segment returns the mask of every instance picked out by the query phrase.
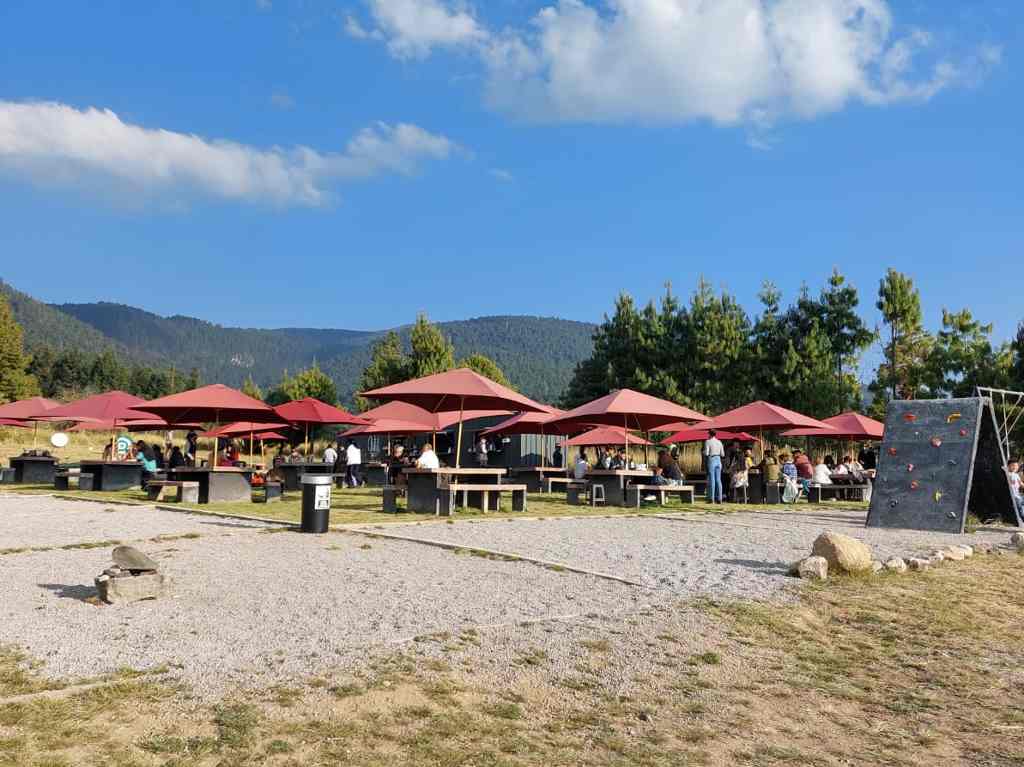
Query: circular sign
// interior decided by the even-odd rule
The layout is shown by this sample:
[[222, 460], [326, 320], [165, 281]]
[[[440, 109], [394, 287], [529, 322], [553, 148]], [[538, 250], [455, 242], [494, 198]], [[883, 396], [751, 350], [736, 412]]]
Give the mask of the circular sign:
[[50, 439], [51, 445], [57, 448], [63, 448], [68, 444], [69, 440], [68, 435], [62, 432], [57, 432], [52, 434]]

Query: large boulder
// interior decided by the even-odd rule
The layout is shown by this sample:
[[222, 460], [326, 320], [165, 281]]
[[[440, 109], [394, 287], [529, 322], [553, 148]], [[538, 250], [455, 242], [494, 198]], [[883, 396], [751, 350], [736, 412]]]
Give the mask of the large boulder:
[[907, 571], [908, 567], [903, 558], [897, 557], [892, 557], [885, 561], [884, 566], [887, 571], [898, 573], [904, 573]]
[[815, 541], [812, 548], [812, 555], [822, 557], [827, 561], [830, 572], [847, 573], [859, 573], [872, 571], [872, 556], [870, 548], [861, 542], [849, 536], [832, 532], [824, 532]]

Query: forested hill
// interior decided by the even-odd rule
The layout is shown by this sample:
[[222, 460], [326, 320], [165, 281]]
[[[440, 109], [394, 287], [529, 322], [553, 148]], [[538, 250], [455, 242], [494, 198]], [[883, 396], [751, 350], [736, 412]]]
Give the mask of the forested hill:
[[[187, 316], [163, 317], [134, 307], [110, 303], [46, 305], [0, 282], [0, 290], [10, 299], [17, 321], [23, 325], [28, 348], [46, 344], [62, 348], [75, 347], [91, 352], [109, 348], [131, 361], [175, 366], [180, 372], [198, 368], [203, 381], [239, 386], [248, 374], [264, 388], [278, 381], [285, 370], [296, 372], [315, 362], [336, 381], [340, 398], [348, 400], [369, 357], [373, 342], [388, 332], [305, 328], [271, 329], [229, 328]], [[498, 363], [515, 386], [529, 396], [550, 402], [557, 401], [570, 379], [576, 363], [590, 355], [594, 325], [558, 319], [522, 316], [497, 316], [438, 324], [452, 341], [458, 358], [475, 353], [486, 354]], [[409, 326], [396, 328], [407, 345]]]

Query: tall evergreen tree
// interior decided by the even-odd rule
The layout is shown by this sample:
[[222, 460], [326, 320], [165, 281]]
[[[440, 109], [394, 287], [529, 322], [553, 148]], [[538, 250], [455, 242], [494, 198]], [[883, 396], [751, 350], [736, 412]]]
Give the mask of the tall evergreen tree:
[[370, 363], [363, 371], [360, 377], [357, 391], [365, 391], [399, 383], [409, 378], [409, 361], [403, 350], [401, 340], [397, 332], [389, 331], [386, 335], [375, 343], [372, 348]]
[[1006, 344], [994, 348], [991, 339], [993, 324], [986, 325], [975, 319], [968, 308], [955, 313], [943, 309], [943, 327], [938, 333], [928, 361], [929, 377], [929, 387], [933, 396], [948, 396], [959, 397], [972, 396], [977, 385], [1005, 389], [1012, 383], [1013, 361], [1011, 346]]
[[932, 341], [922, 327], [922, 314], [919, 293], [910, 277], [890, 268], [880, 283], [876, 305], [889, 329], [885, 353], [886, 361], [879, 369], [873, 389], [878, 396], [886, 387], [891, 398], [912, 398], [918, 393], [926, 377], [925, 365]]
[[459, 361], [457, 367], [466, 367], [487, 378], [506, 387], [513, 388], [511, 384], [498, 364], [490, 358], [482, 354], [473, 354]]
[[751, 362], [749, 342], [751, 326], [748, 316], [732, 296], [723, 291], [721, 295], [716, 295], [710, 284], [702, 278], [690, 302], [688, 343], [681, 350], [683, 359], [692, 371], [692, 381], [686, 392], [690, 402], [696, 409], [712, 413], [721, 412], [749, 401], [753, 393], [750, 384], [750, 370]]
[[241, 390], [244, 394], [259, 400], [262, 400], [264, 396], [262, 390], [253, 379], [251, 375], [248, 375], [243, 383]]
[[437, 326], [430, 323], [426, 315], [421, 313], [410, 333], [411, 351], [408, 373], [410, 378], [417, 378], [450, 370], [455, 366], [454, 349], [452, 343]]
[[31, 361], [24, 348], [22, 328], [16, 321], [6, 299], [0, 296], [0, 404], [32, 396], [39, 391], [38, 382], [27, 371]]
[[290, 400], [294, 400], [312, 397], [328, 404], [335, 405], [338, 400], [336, 387], [332, 379], [321, 370], [315, 360], [312, 366], [298, 373], [292, 380], [289, 389]]

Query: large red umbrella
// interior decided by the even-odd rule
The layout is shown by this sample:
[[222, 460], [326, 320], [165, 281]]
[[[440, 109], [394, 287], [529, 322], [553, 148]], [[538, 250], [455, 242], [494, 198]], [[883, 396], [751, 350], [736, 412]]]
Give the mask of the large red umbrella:
[[[235, 389], [219, 384], [213, 384], [156, 399], [139, 406], [139, 410], [159, 416], [170, 422], [196, 421], [220, 423], [222, 417], [234, 420], [245, 420], [279, 424], [281, 420], [270, 406]], [[212, 452], [212, 465], [216, 468], [216, 440]]]
[[150, 417], [148, 418], [119, 421], [83, 421], [70, 428], [68, 431], [115, 431], [120, 428], [130, 432], [135, 431], [152, 431], [177, 428], [184, 429], [203, 428], [199, 423], [169, 424], [161, 418]]
[[41, 397], [33, 397], [0, 405], [0, 419], [8, 419], [22, 421], [27, 421], [61, 405], [56, 401]]
[[861, 414], [852, 411], [821, 420], [831, 428], [827, 430], [808, 428], [798, 428], [783, 432], [782, 436], [791, 437], [802, 436], [821, 437], [859, 441], [877, 441], [883, 439], [884, 424]]
[[456, 454], [456, 468], [460, 465], [463, 424], [466, 409], [477, 410], [497, 409], [506, 412], [522, 411], [543, 412], [546, 407], [467, 368], [460, 368], [364, 392], [360, 396], [386, 401], [399, 401], [415, 405], [433, 413], [459, 412]]
[[693, 423], [707, 421], [707, 416], [676, 403], [629, 389], [621, 389], [573, 409], [554, 419], [549, 423], [563, 427], [589, 424], [619, 426], [624, 432], [631, 429], [646, 432], [658, 429], [665, 424], [679, 422]]
[[365, 426], [357, 426], [345, 432], [346, 436], [382, 434], [388, 434], [405, 435], [431, 433], [439, 430], [433, 425], [425, 423], [386, 418], [380, 418]]
[[622, 429], [608, 426], [610, 427], [596, 427], [577, 436], [563, 441], [564, 446], [593, 446], [630, 445], [642, 445], [646, 446], [653, 443]]
[[[660, 444], [664, 445], [689, 443], [694, 442], [705, 442], [710, 436], [708, 429], [694, 429], [692, 428], [678, 431], [662, 440]], [[723, 431], [717, 431], [717, 437], [724, 442], [729, 441], [752, 442], [758, 438], [744, 431], [735, 432]]]
[[200, 436], [207, 438], [253, 435], [257, 432], [272, 430], [282, 427], [282, 424], [277, 422], [266, 422], [236, 421], [202, 433]]
[[307, 397], [277, 406], [273, 408], [279, 417], [294, 425], [301, 424], [305, 430], [305, 437], [304, 442], [308, 453], [308, 431], [310, 425], [368, 425], [370, 421], [311, 397]]
[[27, 428], [29, 422], [16, 419], [0, 418], [0, 426], [22, 428]]
[[549, 406], [547, 412], [526, 412], [517, 414], [486, 430], [482, 434], [486, 436], [514, 434], [554, 434], [559, 433], [556, 426], [548, 426], [548, 422], [564, 413], [566, 411]]
[[831, 427], [813, 418], [764, 401], [756, 401], [726, 412], [714, 418], [709, 422], [702, 424], [704, 429], [749, 430], [757, 429], [763, 446], [763, 432], [785, 430], [797, 427], [812, 428], [818, 430], [819, 437], [823, 432], [831, 432]]

